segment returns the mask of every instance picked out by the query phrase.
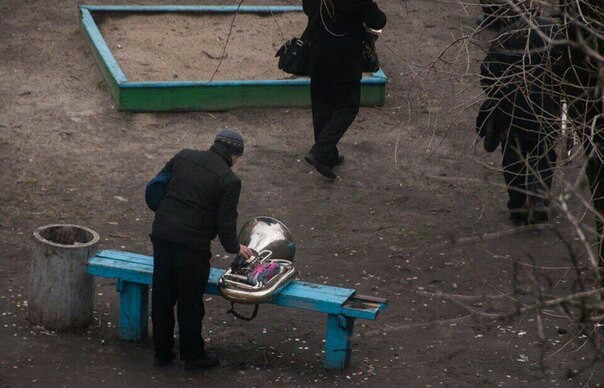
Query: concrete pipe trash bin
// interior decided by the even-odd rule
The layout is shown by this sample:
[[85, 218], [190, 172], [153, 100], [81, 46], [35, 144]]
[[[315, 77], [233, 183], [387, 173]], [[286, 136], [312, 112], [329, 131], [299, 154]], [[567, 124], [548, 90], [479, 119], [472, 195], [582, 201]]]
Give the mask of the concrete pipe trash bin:
[[86, 327], [93, 321], [94, 287], [94, 277], [87, 274], [87, 263], [89, 258], [95, 254], [100, 238], [97, 232], [85, 227], [71, 224], [53, 224], [37, 228], [34, 232], [34, 245], [31, 268], [28, 319], [32, 324], [40, 325], [48, 329], [62, 331]]

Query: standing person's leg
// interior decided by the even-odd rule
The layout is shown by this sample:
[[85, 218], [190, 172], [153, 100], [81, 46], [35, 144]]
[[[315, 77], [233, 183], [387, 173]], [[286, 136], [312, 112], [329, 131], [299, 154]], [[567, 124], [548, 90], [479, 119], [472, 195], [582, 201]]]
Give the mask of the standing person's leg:
[[528, 211], [525, 206], [526, 204], [526, 192], [527, 188], [526, 183], [526, 153], [518, 136], [511, 135], [502, 145], [502, 163], [504, 178], [506, 185], [509, 199], [507, 205], [510, 214], [510, 218], [515, 225], [527, 224], [528, 220]]
[[311, 152], [321, 163], [331, 166], [337, 163], [338, 155], [337, 144], [354, 120], [359, 110], [360, 102], [360, 91], [361, 87], [360, 80], [353, 82], [335, 82], [331, 92], [331, 95], [334, 107], [333, 113], [323, 129]]
[[330, 97], [330, 91], [332, 88], [332, 82], [328, 79], [316, 77], [312, 77], [310, 85], [311, 91], [311, 102], [313, 126], [314, 138], [315, 143], [319, 138], [320, 134], [332, 115], [333, 111], [333, 103]]
[[529, 182], [528, 187], [529, 193], [529, 202], [531, 210], [531, 216], [529, 221], [532, 223], [540, 223], [549, 221], [548, 207], [550, 202], [549, 195], [552, 185], [557, 155], [553, 146], [549, 141], [543, 139], [538, 142], [532, 143], [529, 152], [529, 165], [531, 169], [528, 173]]
[[179, 335], [181, 354], [185, 360], [185, 368], [190, 369], [198, 369], [192, 367], [195, 362], [203, 358], [204, 354], [204, 342], [202, 336], [202, 320], [204, 316], [203, 294], [209, 278], [211, 253], [207, 251], [194, 250], [181, 246], [180, 249], [181, 254], [177, 263], [178, 283], [178, 290], [177, 313], [179, 328]]
[[[557, 154], [553, 145], [549, 143], [545, 145], [545, 149], [541, 151], [541, 157], [539, 161], [538, 170], [542, 181], [544, 185], [543, 189], [550, 192], [553, 182], [553, 178], [557, 160]], [[549, 203], [549, 199], [545, 202]]]
[[154, 361], [155, 365], [160, 366], [170, 363], [174, 357], [172, 350], [174, 341], [173, 337], [174, 329], [174, 313], [173, 309], [176, 301], [176, 281], [173, 263], [174, 257], [173, 244], [169, 242], [152, 238], [153, 249], [154, 267], [152, 285], [152, 314], [153, 336], [155, 359]]

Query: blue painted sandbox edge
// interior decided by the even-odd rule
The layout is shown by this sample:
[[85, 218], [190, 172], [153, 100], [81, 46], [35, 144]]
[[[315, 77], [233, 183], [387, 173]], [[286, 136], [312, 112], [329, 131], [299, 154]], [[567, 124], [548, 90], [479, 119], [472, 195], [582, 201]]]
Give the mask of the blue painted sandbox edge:
[[170, 5], [148, 6], [131, 5], [80, 5], [80, 9], [86, 9], [92, 11], [115, 12], [222, 12], [231, 13], [236, 11], [253, 13], [260, 12], [294, 12], [303, 10], [301, 6], [242, 6], [240, 7], [231, 5], [215, 6], [206, 5], [200, 6], [190, 6], [184, 5], [180, 6]]
[[[200, 86], [209, 87], [232, 87], [245, 85], [262, 86], [292, 86], [297, 85], [302, 86], [306, 86], [310, 84], [310, 79], [306, 77], [278, 80], [239, 80], [217, 81], [158, 81], [124, 82], [119, 85], [123, 88], [161, 88], [184, 87], [196, 87]], [[387, 78], [384, 72], [380, 69], [371, 76], [365, 77], [361, 80], [361, 84], [383, 84], [387, 83]]]
[[93, 45], [98, 52], [106, 67], [118, 85], [127, 81], [127, 80], [117, 61], [110, 50], [100, 32], [90, 12], [84, 7], [80, 6], [82, 14], [82, 22], [89, 37]]

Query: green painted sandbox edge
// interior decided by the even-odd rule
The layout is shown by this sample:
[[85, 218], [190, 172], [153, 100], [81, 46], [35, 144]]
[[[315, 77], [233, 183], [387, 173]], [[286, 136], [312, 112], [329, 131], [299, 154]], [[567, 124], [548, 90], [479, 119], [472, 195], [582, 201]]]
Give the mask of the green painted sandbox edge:
[[[234, 6], [92, 6], [80, 5], [82, 27], [92, 47], [93, 55], [101, 72], [120, 111], [150, 112], [157, 111], [221, 111], [244, 108], [310, 107], [310, 83], [308, 78], [297, 78], [276, 80], [196, 81], [179, 81], [129, 82], [104, 40], [90, 12], [235, 12], [238, 8]], [[383, 106], [385, 102], [385, 88], [388, 77], [380, 70], [368, 77], [364, 77], [361, 83], [361, 106]], [[296, 6], [245, 6], [238, 9], [242, 12], [262, 13], [267, 12], [300, 12], [303, 8]]]
[[[132, 111], [190, 111], [194, 110], [215, 111], [221, 111], [242, 108], [295, 107], [310, 107], [310, 89], [308, 85], [225, 85], [218, 87], [198, 87], [176, 86], [168, 88], [150, 86], [133, 88], [125, 85], [120, 88], [119, 110]], [[362, 106], [384, 106], [385, 91], [383, 86], [375, 84], [362, 85], [361, 96]]]

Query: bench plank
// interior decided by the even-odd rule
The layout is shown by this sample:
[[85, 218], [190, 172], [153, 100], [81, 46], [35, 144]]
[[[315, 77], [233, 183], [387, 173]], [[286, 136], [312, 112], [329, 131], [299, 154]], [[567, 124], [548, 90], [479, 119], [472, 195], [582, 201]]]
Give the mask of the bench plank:
[[[133, 262], [143, 264], [147, 264], [153, 267], [153, 257], [151, 256], [128, 252], [111, 250], [104, 250], [96, 253], [95, 258], [100, 258], [111, 259], [128, 263]], [[321, 292], [324, 293], [328, 293], [336, 295], [350, 295], [350, 292], [355, 290], [340, 287], [336, 287], [301, 281], [297, 281], [296, 283]]]
[[134, 262], [143, 264], [147, 264], [153, 266], [153, 257], [139, 254], [132, 254], [124, 252], [113, 251], [109, 250], [99, 251], [95, 256], [97, 257], [116, 260], [120, 260], [126, 262]]
[[[376, 318], [379, 313], [387, 308], [387, 303], [386, 299], [354, 294], [342, 306], [342, 314], [351, 317], [371, 320]], [[382, 302], [377, 302], [378, 298], [384, 301]]]
[[95, 257], [89, 264], [96, 266], [104, 267], [108, 269], [113, 269], [118, 275], [120, 271], [133, 271], [142, 272], [146, 274], [153, 274], [153, 264], [134, 262], [130, 262], [119, 260], [111, 259], [100, 257]]
[[[379, 312], [387, 308], [387, 300], [379, 298], [357, 295], [354, 289], [342, 288], [302, 281], [291, 281], [280, 293], [267, 304], [310, 310], [328, 314], [326, 336], [324, 367], [328, 369], [344, 369], [350, 361], [352, 347], [351, 340], [355, 320], [359, 318], [371, 320], [375, 320]], [[153, 258], [150, 256], [127, 252], [104, 249], [88, 260], [88, 273], [95, 276], [117, 279], [117, 288], [120, 293], [120, 338], [127, 340], [138, 341], [145, 339], [148, 331], [148, 287], [152, 284], [153, 268]], [[217, 284], [225, 269], [211, 268], [208, 282], [205, 292], [208, 294], [219, 295]]]
[[[301, 281], [292, 281], [269, 303], [284, 306], [312, 310], [327, 313], [340, 313], [342, 304], [348, 300], [355, 292], [355, 290], [345, 288], [328, 286]], [[129, 261], [130, 253], [106, 250], [98, 253], [90, 259], [88, 271], [91, 275], [124, 280], [148, 285], [152, 285], [153, 260], [151, 256], [132, 254], [133, 261]], [[211, 267], [206, 293], [218, 295], [217, 282], [225, 270]]]
[[307, 290], [312, 290], [318, 293], [325, 294], [329, 294], [349, 297], [351, 294], [351, 292], [355, 293], [355, 290], [346, 288], [330, 286], [313, 283], [308, 282], [304, 281], [296, 281], [295, 283], [297, 287], [303, 287]]
[[132, 264], [131, 266], [126, 267], [126, 263], [120, 262], [113, 260], [96, 257], [92, 258], [94, 259], [89, 260], [87, 272], [91, 275], [107, 278], [121, 279], [136, 283], [148, 285], [152, 284], [152, 275], [153, 271], [152, 267]]

